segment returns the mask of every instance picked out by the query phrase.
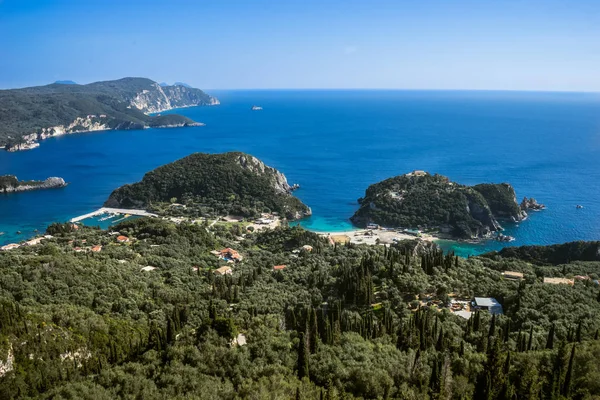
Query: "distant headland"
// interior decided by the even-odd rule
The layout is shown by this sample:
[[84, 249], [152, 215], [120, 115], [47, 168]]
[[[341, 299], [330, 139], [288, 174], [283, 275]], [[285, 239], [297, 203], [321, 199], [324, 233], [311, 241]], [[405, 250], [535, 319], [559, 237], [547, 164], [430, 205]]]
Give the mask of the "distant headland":
[[0, 193], [10, 193], [34, 190], [61, 188], [67, 186], [67, 184], [63, 178], [55, 177], [50, 177], [42, 181], [19, 181], [17, 177], [13, 175], [0, 176]]
[[202, 91], [183, 84], [162, 86], [152, 80], [144, 78], [124, 78], [119, 80], [98, 82], [85, 85], [80, 85], [70, 81], [63, 81], [44, 86], [6, 90], [0, 90], [0, 119], [3, 123], [0, 127], [0, 147], [10, 151], [26, 150], [38, 147], [40, 141], [50, 137], [89, 131], [143, 129], [153, 127], [171, 127], [198, 126], [202, 124], [177, 114], [162, 115], [149, 115], [177, 108], [219, 104], [219, 100]]

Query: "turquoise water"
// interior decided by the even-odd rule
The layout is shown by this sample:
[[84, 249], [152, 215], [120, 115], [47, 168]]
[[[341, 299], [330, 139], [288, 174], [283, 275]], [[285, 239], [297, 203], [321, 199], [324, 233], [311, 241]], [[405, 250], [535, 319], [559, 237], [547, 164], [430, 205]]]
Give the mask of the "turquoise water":
[[[533, 196], [548, 207], [544, 212], [534, 213], [517, 227], [506, 225], [508, 233], [518, 239], [508, 245], [557, 243], [574, 240], [599, 240], [600, 234], [600, 95], [565, 93], [393, 91], [310, 91], [238, 91], [214, 92], [222, 102], [221, 106], [183, 109], [176, 111], [208, 125], [203, 127], [102, 132], [72, 135], [44, 141], [38, 149], [14, 153], [0, 152], [0, 174], [16, 174], [20, 179], [44, 179], [49, 176], [60, 176], [70, 183], [67, 188], [0, 196], [0, 231], [6, 232], [0, 239], [4, 243], [20, 240], [56, 220], [64, 220], [98, 209], [115, 187], [140, 180], [145, 172], [196, 151], [207, 152], [242, 151], [250, 153], [285, 173], [289, 181], [302, 186], [295, 194], [313, 209], [314, 217], [301, 222], [306, 228], [330, 232], [351, 229], [349, 219], [368, 185], [385, 178], [417, 169], [441, 173], [460, 183], [509, 182], [516, 188], [518, 198]], [[465, 255], [501, 247], [506, 244], [487, 242], [481, 245], [459, 245], [456, 249]], [[263, 111], [250, 111], [254, 104], [264, 107]], [[585, 209], [575, 210], [576, 204], [583, 204]], [[442, 243], [447, 250], [456, 244]]]

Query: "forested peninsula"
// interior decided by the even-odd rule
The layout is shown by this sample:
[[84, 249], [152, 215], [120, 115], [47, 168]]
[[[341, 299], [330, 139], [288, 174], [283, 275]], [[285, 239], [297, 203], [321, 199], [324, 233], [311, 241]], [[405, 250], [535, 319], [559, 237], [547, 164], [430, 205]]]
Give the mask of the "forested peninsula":
[[288, 183], [285, 175], [254, 157], [240, 152], [231, 152], [220, 154], [212, 154], [196, 153], [148, 172], [140, 182], [123, 186], [114, 191], [104, 205], [108, 207], [131, 208], [142, 208], [165, 213], [170, 207], [170, 203], [182, 203], [177, 209], [181, 214], [189, 217], [234, 215], [245, 217], [258, 217], [262, 213], [276, 213], [290, 220], [300, 219], [311, 214], [311, 209], [291, 194], [292, 188]]
[[181, 115], [173, 114], [158, 116], [148, 115], [176, 108], [220, 104], [217, 99], [205, 93], [201, 90], [182, 85], [162, 86], [152, 80], [144, 78], [125, 78], [117, 80], [97, 82], [85, 85], [55, 83], [50, 85], [0, 91], [0, 146], [10, 151], [24, 150], [39, 147], [39, 141], [50, 137], [81, 132], [118, 129], [142, 129], [150, 127], [165, 127], [196, 126], [201, 124]]
[[[420, 171], [409, 173], [384, 180], [368, 187], [364, 197], [358, 200], [360, 206], [350, 221], [359, 226], [365, 226], [370, 223], [391, 227], [416, 228], [434, 230], [450, 235], [455, 238], [466, 239], [488, 238], [501, 231], [500, 221], [520, 221], [527, 217], [528, 202], [524, 201], [522, 206], [517, 203], [515, 192], [512, 186], [506, 183], [496, 184], [480, 184], [473, 186], [461, 185], [444, 176]], [[536, 203], [536, 207], [544, 207]]]

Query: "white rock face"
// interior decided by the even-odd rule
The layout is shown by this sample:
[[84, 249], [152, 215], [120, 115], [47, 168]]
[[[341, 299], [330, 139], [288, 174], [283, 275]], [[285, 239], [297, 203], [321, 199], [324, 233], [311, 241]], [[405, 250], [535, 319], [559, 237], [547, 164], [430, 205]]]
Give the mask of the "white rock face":
[[102, 116], [98, 117], [94, 115], [89, 115], [85, 117], [79, 117], [66, 126], [60, 125], [41, 129], [41, 132], [38, 132], [23, 136], [24, 143], [7, 148], [8, 151], [14, 151], [27, 150], [39, 147], [39, 141], [47, 139], [47, 138], [61, 136], [67, 134], [96, 131], [109, 130], [108, 121], [107, 116]]
[[287, 179], [284, 174], [271, 167], [267, 166], [261, 161], [254, 156], [240, 155], [237, 161], [241, 167], [256, 174], [268, 175], [272, 178], [274, 187], [278, 193], [291, 193], [291, 186], [288, 184]]
[[12, 345], [10, 345], [7, 355], [6, 360], [1, 360], [0, 358], [0, 377], [4, 376], [6, 374], [14, 369], [14, 356], [13, 352]]
[[147, 114], [163, 112], [176, 108], [180, 108], [191, 107], [201, 105], [216, 105], [220, 104], [217, 98], [209, 96], [207, 104], [206, 96], [202, 97], [199, 96], [196, 89], [192, 89], [182, 86], [172, 86], [162, 87], [157, 83], [153, 83], [153, 90], [144, 90], [133, 98], [130, 103], [130, 107], [135, 108]]

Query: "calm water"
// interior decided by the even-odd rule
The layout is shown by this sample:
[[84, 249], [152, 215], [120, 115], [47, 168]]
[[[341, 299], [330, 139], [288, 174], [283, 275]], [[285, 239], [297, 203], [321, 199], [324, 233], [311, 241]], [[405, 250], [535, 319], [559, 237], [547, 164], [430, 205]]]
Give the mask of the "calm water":
[[[308, 228], [321, 231], [337, 231], [351, 228], [348, 219], [357, 207], [356, 200], [371, 183], [416, 169], [441, 173], [460, 183], [511, 182], [516, 189], [518, 198], [533, 196], [549, 208], [517, 226], [507, 226], [508, 233], [518, 238], [510, 245], [558, 243], [575, 240], [599, 240], [600, 233], [600, 94], [483, 92], [387, 91], [229, 91], [213, 92], [222, 102], [221, 106], [183, 109], [177, 112], [206, 123], [206, 127], [89, 133], [46, 140], [36, 150], [14, 153], [0, 152], [0, 174], [14, 174], [23, 179], [43, 179], [49, 176], [59, 176], [71, 183], [67, 188], [0, 196], [0, 231], [7, 232], [0, 240], [4, 243], [20, 240], [56, 220], [64, 220], [99, 208], [112, 190], [123, 184], [138, 181], [146, 171], [194, 152], [221, 152], [237, 150], [251, 153], [286, 174], [290, 182], [302, 185], [297, 195], [313, 209], [314, 216], [301, 223]], [[478, 246], [461, 246], [457, 249], [463, 254], [472, 254], [503, 246], [499, 243], [489, 242]], [[265, 107], [262, 111], [249, 111], [253, 104]], [[575, 204], [583, 204], [585, 209], [575, 210]]]

